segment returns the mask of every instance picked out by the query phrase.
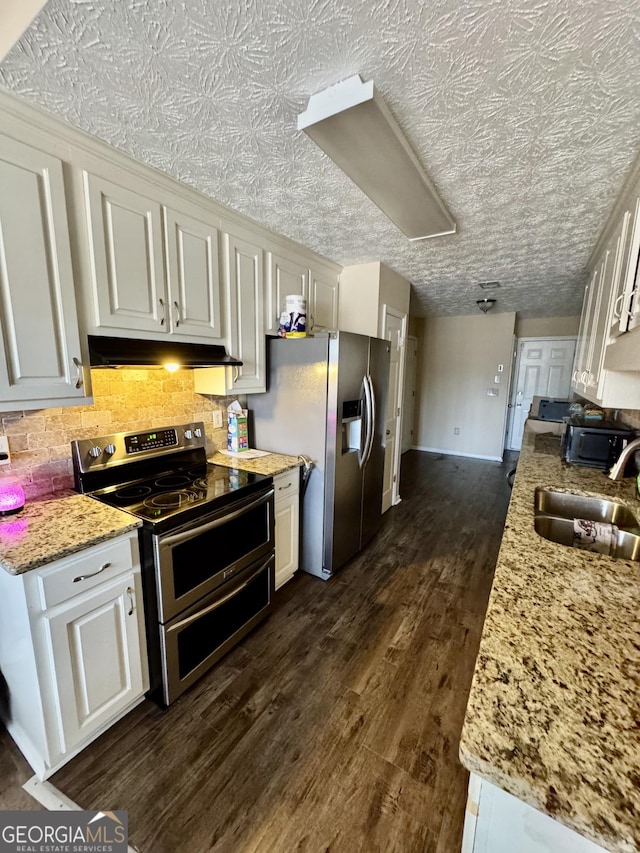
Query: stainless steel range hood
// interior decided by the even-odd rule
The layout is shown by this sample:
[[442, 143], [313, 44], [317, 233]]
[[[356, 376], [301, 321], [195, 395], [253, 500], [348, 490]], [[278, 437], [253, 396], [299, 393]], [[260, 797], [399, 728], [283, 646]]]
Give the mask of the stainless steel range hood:
[[168, 365], [186, 368], [225, 366], [241, 366], [243, 362], [228, 355], [223, 345], [189, 343], [170, 341], [157, 341], [88, 335], [90, 367], [164, 367]]

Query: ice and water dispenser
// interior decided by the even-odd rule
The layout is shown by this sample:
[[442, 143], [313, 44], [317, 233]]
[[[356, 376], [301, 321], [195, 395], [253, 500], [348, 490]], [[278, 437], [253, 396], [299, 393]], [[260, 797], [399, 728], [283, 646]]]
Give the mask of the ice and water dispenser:
[[342, 407], [342, 454], [354, 451], [361, 451], [362, 447], [362, 399], [357, 399], [343, 402]]

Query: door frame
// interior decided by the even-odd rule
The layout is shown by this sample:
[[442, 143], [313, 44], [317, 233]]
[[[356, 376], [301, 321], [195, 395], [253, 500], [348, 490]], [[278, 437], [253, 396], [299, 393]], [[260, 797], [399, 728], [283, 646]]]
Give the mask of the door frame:
[[513, 363], [513, 370], [508, 403], [508, 424], [505, 436], [505, 450], [510, 450], [515, 413], [515, 408], [517, 393], [518, 378], [522, 354], [524, 347], [520, 345], [531, 341], [553, 342], [568, 341], [577, 342], [577, 335], [543, 336], [529, 336], [517, 337], [515, 340], [515, 363]]
[[[407, 334], [405, 341], [405, 359], [404, 363], [405, 367], [402, 411], [402, 428], [403, 432], [401, 444], [401, 455], [409, 450], [413, 448], [413, 435], [408, 448], [404, 448], [404, 431], [406, 426], [407, 404], [410, 392], [413, 396], [412, 428], [415, 424], [416, 381], [417, 373], [417, 358], [418, 340], [415, 335]], [[408, 367], [409, 361], [409, 355], [411, 347], [415, 348], [414, 368], [411, 374]]]
[[407, 313], [394, 308], [385, 302], [382, 307], [382, 321], [381, 325], [382, 337], [386, 339], [386, 331], [387, 317], [391, 316], [401, 321], [401, 327], [399, 345], [399, 370], [396, 406], [396, 436], [393, 466], [392, 507], [401, 502], [399, 491], [399, 478], [401, 459], [402, 430], [405, 368], [406, 346], [408, 317]]

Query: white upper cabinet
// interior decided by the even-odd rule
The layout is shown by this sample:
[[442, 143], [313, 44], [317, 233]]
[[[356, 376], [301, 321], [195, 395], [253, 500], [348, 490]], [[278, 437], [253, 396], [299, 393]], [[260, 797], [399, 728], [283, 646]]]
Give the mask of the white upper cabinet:
[[2, 136], [0, 142], [0, 313], [3, 346], [0, 350], [0, 410], [40, 408], [58, 405], [79, 405], [88, 394], [83, 376], [62, 165], [60, 160], [15, 140]]
[[307, 299], [307, 320], [310, 331], [327, 330], [334, 330], [338, 328], [338, 275], [328, 270], [322, 270], [317, 267], [310, 270], [309, 293]]
[[218, 230], [213, 221], [206, 222], [204, 215], [197, 218], [165, 207], [165, 242], [167, 258], [170, 328], [173, 332], [209, 341], [223, 338], [220, 291], [218, 251]]
[[93, 304], [92, 320], [87, 331], [99, 333], [106, 330], [129, 336], [151, 332], [162, 335], [170, 334], [185, 340], [220, 341], [223, 337], [219, 276], [217, 219], [188, 206], [189, 213], [171, 206], [165, 206], [150, 193], [123, 187], [85, 171], [83, 176], [88, 227]]
[[229, 348], [232, 354], [243, 362], [234, 381], [232, 393], [253, 393], [266, 391], [266, 354], [264, 320], [264, 271], [263, 248], [248, 235], [239, 236], [234, 233], [225, 233], [223, 271], [225, 289], [228, 294], [228, 312]]
[[[291, 254], [286, 254], [272, 251], [267, 253], [267, 261], [268, 277], [265, 302], [265, 333], [270, 334], [277, 334], [280, 315], [284, 309], [286, 295], [299, 295], [307, 297], [309, 280], [309, 268], [304, 259]], [[306, 311], [309, 315], [309, 306]]]
[[167, 296], [162, 247], [162, 224], [160, 203], [140, 193], [117, 185], [100, 177], [85, 172], [83, 176], [89, 236], [93, 293], [94, 327], [86, 330], [96, 332], [106, 328], [118, 332], [168, 331], [171, 320]]

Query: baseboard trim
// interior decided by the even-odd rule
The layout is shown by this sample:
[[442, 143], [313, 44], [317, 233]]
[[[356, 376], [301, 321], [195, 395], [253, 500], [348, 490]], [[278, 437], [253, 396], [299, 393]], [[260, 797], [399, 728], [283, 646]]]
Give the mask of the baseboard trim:
[[497, 456], [485, 455], [454, 451], [454, 450], [423, 446], [412, 446], [411, 449], [423, 452], [428, 452], [451, 456], [456, 456], [468, 458], [473, 458], [481, 460], [490, 461], [503, 462], [503, 456]]
[[[24, 783], [23, 788], [30, 796], [46, 809], [50, 811], [79, 811], [83, 808], [66, 796], [50, 782], [40, 780], [36, 774]], [[138, 853], [140, 852], [128, 844], [128, 853]]]

